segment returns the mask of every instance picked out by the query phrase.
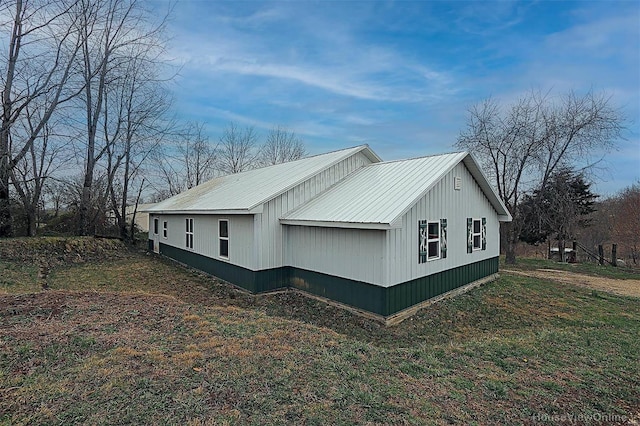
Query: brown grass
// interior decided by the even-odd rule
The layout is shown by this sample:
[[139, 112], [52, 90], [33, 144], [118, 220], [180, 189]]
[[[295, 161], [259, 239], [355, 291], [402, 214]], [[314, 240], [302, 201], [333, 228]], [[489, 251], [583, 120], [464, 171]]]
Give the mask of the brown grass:
[[586, 419], [615, 414], [614, 423], [630, 424], [640, 416], [640, 370], [636, 359], [640, 349], [640, 309], [638, 300], [537, 278], [513, 275], [430, 307], [398, 326], [389, 328], [291, 292], [257, 297], [240, 292], [223, 283], [152, 256], [132, 253], [128, 258], [60, 266], [53, 270], [49, 280], [52, 290], [42, 291], [32, 279], [31, 271], [14, 262], [0, 261], [0, 266], [12, 271], [0, 300], [0, 424], [368, 424], [536, 424], [535, 415], [581, 415]]

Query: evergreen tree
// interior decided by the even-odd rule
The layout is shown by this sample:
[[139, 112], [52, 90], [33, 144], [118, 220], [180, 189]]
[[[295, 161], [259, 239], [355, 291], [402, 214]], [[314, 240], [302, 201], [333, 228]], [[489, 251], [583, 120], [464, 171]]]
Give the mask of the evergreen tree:
[[554, 236], [558, 241], [562, 256], [564, 252], [565, 241], [574, 238], [577, 229], [589, 226], [590, 222], [588, 215], [594, 211], [594, 203], [598, 196], [590, 191], [590, 184], [582, 174], [567, 168], [562, 168], [551, 176], [544, 187], [525, 196], [521, 205], [521, 209], [524, 219], [524, 226], [520, 236], [521, 240], [531, 244], [535, 244], [546, 241], [550, 236]]

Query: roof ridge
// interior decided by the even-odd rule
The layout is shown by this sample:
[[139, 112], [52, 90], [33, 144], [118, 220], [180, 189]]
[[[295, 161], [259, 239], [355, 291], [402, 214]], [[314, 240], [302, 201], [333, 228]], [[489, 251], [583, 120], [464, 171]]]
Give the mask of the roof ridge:
[[455, 151], [446, 153], [438, 154], [433, 154], [416, 157], [401, 159], [383, 161], [366, 165], [365, 167], [369, 167], [375, 165], [382, 165], [392, 163], [402, 162], [406, 162], [418, 160], [435, 157], [446, 156], [457, 154], [469, 154], [469, 151]]
[[[322, 156], [334, 154], [339, 152], [353, 150], [357, 148], [363, 149], [370, 148], [368, 144], [363, 144], [359, 145], [354, 146], [316, 154], [293, 160], [280, 163], [262, 166], [240, 172], [241, 173], [245, 173], [277, 166], [280, 166], [286, 164], [290, 164]], [[227, 174], [222, 176], [228, 176]]]

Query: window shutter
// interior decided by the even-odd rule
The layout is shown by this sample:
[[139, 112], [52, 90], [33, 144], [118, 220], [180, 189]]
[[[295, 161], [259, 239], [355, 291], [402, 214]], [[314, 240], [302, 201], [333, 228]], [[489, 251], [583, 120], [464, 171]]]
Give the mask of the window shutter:
[[482, 250], [486, 250], [486, 218], [482, 218], [481, 238], [482, 242]]
[[446, 258], [447, 256], [447, 219], [441, 219], [440, 222], [441, 225], [440, 242], [441, 258]]
[[473, 251], [473, 219], [471, 218], [467, 218], [467, 253], [472, 253]]
[[419, 220], [418, 223], [418, 230], [419, 228], [418, 237], [418, 263], [426, 263], [427, 259], [427, 220]]

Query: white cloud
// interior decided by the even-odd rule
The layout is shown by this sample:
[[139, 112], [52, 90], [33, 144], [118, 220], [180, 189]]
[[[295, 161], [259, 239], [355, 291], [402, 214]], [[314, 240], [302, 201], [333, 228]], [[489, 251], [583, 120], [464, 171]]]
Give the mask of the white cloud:
[[[293, 16], [286, 8], [266, 8], [244, 16], [215, 16], [207, 33], [184, 31], [178, 35], [174, 48], [168, 54], [184, 65], [184, 75], [193, 69], [208, 73], [212, 76], [223, 73], [228, 78], [251, 76], [268, 79], [278, 79], [324, 91], [329, 94], [364, 100], [398, 102], [429, 102], [451, 94], [454, 89], [453, 80], [444, 70], [437, 70], [430, 66], [422, 58], [406, 57], [388, 46], [380, 46], [371, 40], [362, 38], [350, 33], [349, 21], [327, 23], [321, 17], [301, 14]], [[279, 28], [283, 27], [305, 28], [297, 39], [283, 40]], [[248, 31], [256, 25], [265, 26], [261, 31]]]
[[638, 43], [640, 39], [638, 28], [639, 22], [637, 14], [621, 14], [592, 20], [585, 23], [579, 24], [562, 31], [552, 34], [546, 40], [547, 47], [575, 55], [582, 51], [586, 52], [591, 56], [606, 56], [616, 53], [638, 57]]

